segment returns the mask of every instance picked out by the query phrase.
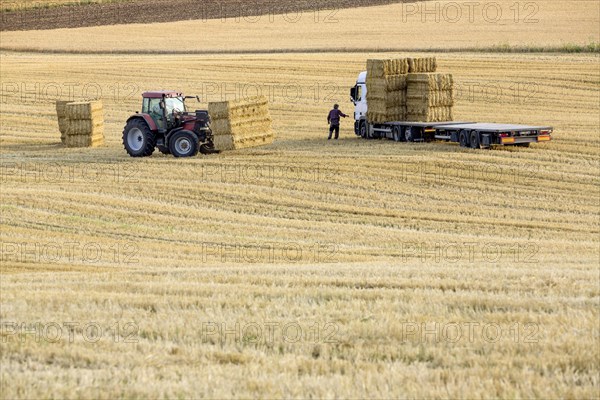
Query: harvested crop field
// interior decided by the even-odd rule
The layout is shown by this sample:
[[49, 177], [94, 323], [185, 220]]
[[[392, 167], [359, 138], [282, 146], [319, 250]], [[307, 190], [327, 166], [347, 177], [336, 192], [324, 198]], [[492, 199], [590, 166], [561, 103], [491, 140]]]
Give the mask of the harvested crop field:
[[[598, 311], [600, 125], [598, 120], [600, 80], [597, 55], [514, 55], [462, 53], [438, 55], [438, 70], [454, 74], [456, 119], [554, 125], [554, 141], [530, 147], [475, 151], [444, 143], [411, 144], [358, 139], [345, 119], [340, 142], [326, 142], [326, 114], [334, 101], [350, 113], [347, 92], [374, 53], [341, 54], [169, 56], [52, 55], [3, 52], [0, 56], [5, 100], [0, 117], [2, 275], [0, 282], [3, 330], [0, 357], [3, 398], [75, 397], [80, 398], [150, 397], [290, 397], [593, 398], [599, 386]], [[177, 88], [208, 103], [260, 90], [267, 94], [277, 140], [268, 146], [182, 160], [158, 154], [146, 159], [130, 159], [123, 150], [120, 136], [126, 117], [140, 108], [140, 93], [155, 88]], [[32, 95], [76, 79], [75, 93], [100, 89], [104, 106], [106, 146], [94, 149], [61, 148], [53, 94]], [[172, 75], [174, 65], [185, 72], [185, 78]], [[389, 53], [381, 58], [426, 55]]]
[[[452, 50], [480, 50], [499, 49], [505, 51], [514, 48], [528, 50], [557, 50], [589, 45], [597, 49], [600, 38], [598, 26], [600, 2], [584, 0], [516, 3], [512, 0], [484, 1], [471, 12], [467, 2], [461, 5], [459, 17], [449, 18], [447, 14], [457, 3], [450, 0], [443, 1], [394, 4], [363, 8], [324, 8], [316, 11], [314, 7], [303, 13], [273, 14], [255, 18], [237, 18], [233, 16], [217, 19], [181, 21], [177, 23], [118, 25], [44, 31], [3, 32], [0, 49], [43, 52], [138, 53], [176, 53], [185, 55], [224, 52], [249, 53], [253, 52], [272, 53], [314, 52], [374, 52], [406, 50], [437, 50], [441, 52]], [[108, 15], [99, 24], [110, 23], [115, 17], [105, 13], [86, 13], [86, 18], [101, 18]], [[490, 4], [500, 10], [497, 17], [484, 11]], [[428, 7], [435, 12], [427, 14]], [[174, 39], [165, 41], [165, 35]], [[145, 11], [137, 10], [142, 16]]]
[[40, 30], [108, 25], [161, 22], [169, 22], [189, 20], [240, 19], [245, 17], [249, 20], [262, 15], [287, 14], [290, 20], [296, 19], [299, 12], [307, 11], [314, 12], [318, 10], [336, 10], [396, 3], [402, 0], [361, 0], [297, 1], [265, 0], [251, 2], [236, 0], [204, 0], [200, 1], [188, 0], [104, 0], [92, 0], [84, 4], [76, 5], [76, 1], [63, 5], [58, 1], [36, 2], [32, 4], [15, 2], [2, 1], [2, 23], [0, 30], [5, 31]]
[[[3, 13], [0, 68], [0, 399], [66, 398], [597, 398], [600, 385], [600, 138], [599, 1], [480, 2], [470, 20], [466, 2], [351, 2], [374, 7], [346, 8], [350, 1], [333, 1], [316, 13], [314, 2], [277, 2], [277, 7], [299, 6], [304, 12], [249, 17], [250, 2], [219, 2], [229, 11], [224, 19], [208, 12], [217, 2], [149, 1], [55, 8], [66, 0], [24, 1], [1, 9], [34, 8], [24, 14]], [[350, 118], [341, 120], [341, 140], [327, 141], [327, 113], [336, 102], [347, 115], [353, 111], [347, 95], [368, 59], [437, 57], [437, 74], [452, 74], [452, 80], [422, 75], [409, 88], [406, 65], [374, 83], [381, 100], [393, 91], [393, 102], [412, 102], [415, 115], [452, 102], [454, 120], [554, 126], [553, 141], [525, 147], [474, 150], [447, 143], [404, 143], [356, 138]], [[255, 119], [214, 110], [214, 129], [230, 148], [233, 136], [268, 132], [268, 145], [180, 159], [155, 151], [151, 158], [130, 159], [123, 148], [122, 132], [127, 118], [142, 107], [142, 92], [170, 88], [201, 99], [188, 99], [190, 108], [208, 109], [210, 102], [235, 101], [263, 95], [268, 101]], [[101, 99], [104, 143], [94, 148], [66, 148], [66, 105], [55, 100]], [[98, 110], [70, 110], [83, 145], [94, 144]], [[136, 21], [140, 24], [70, 27]], [[463, 13], [456, 21], [450, 13], [457, 4]], [[421, 62], [412, 69], [432, 70], [431, 63]], [[205, 19], [162, 22], [195, 17]]]

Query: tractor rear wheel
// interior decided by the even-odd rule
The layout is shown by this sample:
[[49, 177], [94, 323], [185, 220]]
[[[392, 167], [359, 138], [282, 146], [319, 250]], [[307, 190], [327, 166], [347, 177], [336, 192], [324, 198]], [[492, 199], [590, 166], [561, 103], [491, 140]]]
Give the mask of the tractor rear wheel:
[[145, 121], [138, 119], [133, 119], [128, 122], [123, 131], [123, 145], [128, 154], [132, 157], [147, 157], [153, 154], [156, 144], [156, 139], [154, 134], [150, 129], [148, 125]]
[[188, 131], [181, 131], [174, 134], [169, 140], [169, 148], [171, 153], [176, 157], [192, 157], [197, 155], [199, 150], [199, 140], [196, 134], [192, 132]]

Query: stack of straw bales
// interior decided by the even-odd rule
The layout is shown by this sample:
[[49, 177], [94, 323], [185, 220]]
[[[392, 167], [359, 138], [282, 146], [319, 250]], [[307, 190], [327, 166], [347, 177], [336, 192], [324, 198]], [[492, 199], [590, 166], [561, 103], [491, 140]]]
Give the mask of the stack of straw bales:
[[436, 72], [437, 68], [437, 59], [434, 57], [427, 57], [423, 58], [408, 58], [409, 68], [409, 73], [419, 73], [432, 72]]
[[453, 90], [453, 78], [451, 74], [417, 73], [407, 75], [407, 120], [412, 121], [434, 122], [449, 121], [453, 121], [453, 116], [454, 95]]
[[409, 70], [409, 64], [408, 59], [399, 59], [377, 60], [372, 59], [367, 61], [367, 101], [369, 106], [367, 116], [368, 120], [376, 123], [380, 123], [388, 121], [401, 121], [406, 119], [406, 89], [407, 85], [406, 76]]
[[68, 120], [66, 116], [66, 112], [65, 108], [69, 101], [58, 100], [56, 103], [56, 111], [57, 113], [59, 130], [61, 134], [61, 141], [64, 145], [66, 143], [66, 139], [68, 128]]
[[274, 139], [274, 135], [272, 127], [272, 121], [269, 110], [266, 96], [256, 96], [248, 99], [209, 103], [208, 110], [211, 120], [211, 126], [214, 137], [215, 148], [219, 150], [231, 150], [259, 146], [272, 143]]
[[104, 144], [104, 131], [103, 106], [100, 100], [84, 102], [59, 101], [56, 102], [56, 108], [62, 143], [69, 147], [96, 147]]
[[394, 121], [418, 121], [425, 122], [448, 121], [453, 119], [452, 107], [454, 103], [452, 74], [433, 74], [437, 69], [437, 61], [435, 57], [427, 57], [425, 58], [408, 58], [367, 61], [367, 91], [368, 113], [367, 117], [370, 122], [379, 123]]

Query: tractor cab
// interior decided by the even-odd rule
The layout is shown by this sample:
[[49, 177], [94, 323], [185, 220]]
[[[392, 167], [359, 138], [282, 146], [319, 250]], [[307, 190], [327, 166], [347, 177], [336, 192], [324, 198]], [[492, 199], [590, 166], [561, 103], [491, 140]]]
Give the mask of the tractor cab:
[[152, 92], [147, 92], [143, 93], [142, 113], [150, 115], [150, 116], [157, 126], [158, 130], [163, 131], [175, 128], [179, 124], [178, 116], [186, 112], [185, 99], [181, 93], [169, 91], [156, 91]]

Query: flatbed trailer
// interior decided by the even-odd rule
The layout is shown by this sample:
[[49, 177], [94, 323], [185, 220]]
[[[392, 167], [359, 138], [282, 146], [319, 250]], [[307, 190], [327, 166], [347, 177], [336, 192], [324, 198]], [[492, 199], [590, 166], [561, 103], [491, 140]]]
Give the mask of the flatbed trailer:
[[428, 142], [436, 140], [459, 143], [461, 147], [482, 148], [489, 148], [496, 145], [501, 146], [511, 145], [528, 147], [530, 143], [534, 143], [550, 141], [553, 130], [551, 126], [538, 126], [507, 124], [447, 121], [443, 122], [425, 122], [395, 121], [378, 124], [371, 124], [365, 118], [355, 123], [355, 134], [368, 139], [385, 138], [401, 142]]
[[489, 148], [493, 146], [528, 146], [532, 143], [544, 142], [552, 140], [553, 127], [547, 126], [537, 126], [506, 124], [450, 121], [442, 122], [427, 122], [393, 121], [381, 123], [374, 123], [368, 120], [367, 85], [366, 86], [367, 70], [359, 74], [356, 84], [350, 91], [350, 98], [355, 107], [354, 114], [355, 123], [354, 128], [356, 134], [367, 139], [386, 138], [401, 142], [427, 142], [437, 140], [459, 143], [461, 147], [482, 148]]

